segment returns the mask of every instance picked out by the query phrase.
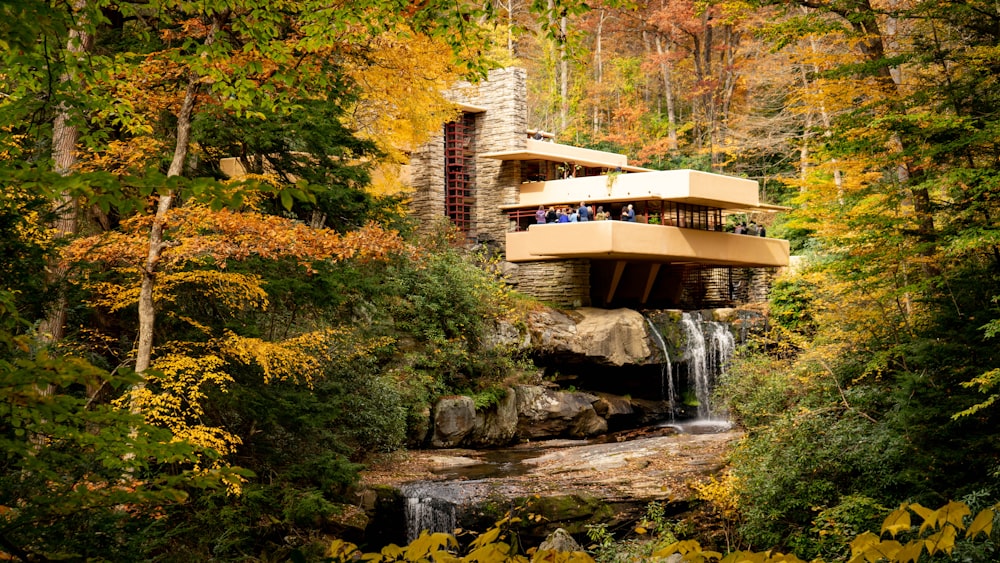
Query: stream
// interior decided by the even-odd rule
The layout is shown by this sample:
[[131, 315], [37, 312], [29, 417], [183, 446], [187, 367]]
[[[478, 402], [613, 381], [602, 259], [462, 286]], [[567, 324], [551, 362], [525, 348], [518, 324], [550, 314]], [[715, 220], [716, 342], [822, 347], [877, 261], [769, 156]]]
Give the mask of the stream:
[[[489, 450], [448, 449], [411, 451], [402, 459], [366, 472], [365, 480], [396, 487], [401, 496], [402, 520], [398, 528], [406, 530], [406, 541], [413, 541], [422, 530], [450, 533], [457, 528], [482, 526], [486, 517], [500, 518], [496, 507], [513, 507], [526, 498], [545, 516], [546, 527], [537, 531], [542, 535], [559, 526], [581, 535], [589, 522], [624, 523], [639, 517], [649, 502], [658, 501], [685, 505], [693, 493], [690, 485], [721, 469], [725, 450], [741, 435], [724, 417], [710, 408], [710, 393], [719, 375], [723, 373], [737, 345], [725, 324], [707, 321], [685, 312], [680, 320], [682, 343], [672, 362], [666, 341], [652, 321], [646, 318], [663, 360], [660, 379], [661, 400], [671, 405], [669, 419], [655, 425], [617, 432], [589, 440], [557, 440], [529, 441], [505, 448]], [[673, 407], [681, 403], [678, 391], [681, 381], [697, 401], [697, 419], [675, 420]], [[469, 524], [474, 515], [480, 520]]]

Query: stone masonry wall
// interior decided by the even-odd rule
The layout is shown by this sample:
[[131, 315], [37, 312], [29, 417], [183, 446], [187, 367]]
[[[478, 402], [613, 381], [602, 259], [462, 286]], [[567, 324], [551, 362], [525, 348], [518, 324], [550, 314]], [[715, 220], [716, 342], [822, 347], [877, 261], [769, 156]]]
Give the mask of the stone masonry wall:
[[[487, 81], [475, 85], [466, 83], [455, 86], [453, 100], [486, 108], [486, 112], [478, 116], [474, 142], [477, 154], [510, 150], [527, 147], [527, 125], [526, 70], [518, 68], [507, 68], [490, 71]], [[480, 241], [504, 242], [509, 223], [499, 209], [502, 204], [516, 202], [520, 171], [518, 162], [507, 162], [486, 158], [476, 158], [475, 213], [476, 235]]]
[[411, 156], [411, 180], [414, 190], [411, 197], [411, 213], [419, 222], [419, 226], [429, 228], [446, 216], [445, 201], [444, 137], [443, 132], [439, 132], [431, 140], [414, 151]]
[[509, 281], [521, 292], [532, 296], [544, 302], [563, 307], [573, 307], [590, 306], [590, 263], [586, 260], [569, 260], [565, 261], [543, 261], [519, 263], [511, 266], [508, 272]]

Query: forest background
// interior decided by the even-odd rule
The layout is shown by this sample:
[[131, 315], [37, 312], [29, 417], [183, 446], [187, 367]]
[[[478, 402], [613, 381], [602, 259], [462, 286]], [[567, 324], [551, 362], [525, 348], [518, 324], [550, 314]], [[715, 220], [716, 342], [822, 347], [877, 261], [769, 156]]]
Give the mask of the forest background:
[[[719, 393], [748, 436], [732, 455], [729, 473], [704, 488], [707, 508], [717, 516], [719, 548], [792, 549], [802, 557], [847, 558], [847, 541], [906, 500], [933, 506], [958, 498], [976, 510], [996, 503], [999, 467], [995, 428], [1000, 366], [993, 339], [999, 330], [998, 143], [1000, 7], [989, 1], [868, 0], [465, 3], [366, 0], [360, 2], [17, 0], [0, 3], [0, 375], [0, 551], [15, 559], [236, 560], [318, 556], [352, 511], [348, 494], [368, 453], [403, 448], [435, 396], [462, 391], [489, 405], [501, 384], [531, 370], [528, 360], [484, 342], [491, 320], [516, 318], [531, 302], [508, 292], [489, 266], [493, 257], [462, 252], [444, 224], [430, 237], [415, 236], [396, 171], [408, 153], [455, 114], [440, 93], [458, 78], [480, 78], [489, 67], [516, 64], [529, 69], [529, 122], [569, 143], [620, 152], [650, 168], [694, 168], [754, 178], [765, 201], [794, 207], [767, 230], [790, 241], [805, 265], [773, 290], [773, 333], [743, 353]], [[223, 177], [218, 161], [240, 156], [253, 174], [237, 183]], [[959, 557], [995, 559], [993, 542], [959, 543]]]

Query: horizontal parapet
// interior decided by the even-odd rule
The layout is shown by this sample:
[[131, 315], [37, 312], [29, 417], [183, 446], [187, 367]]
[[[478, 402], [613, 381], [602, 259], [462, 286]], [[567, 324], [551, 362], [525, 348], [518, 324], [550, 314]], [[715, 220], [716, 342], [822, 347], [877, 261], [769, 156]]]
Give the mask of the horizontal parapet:
[[525, 147], [496, 152], [484, 153], [479, 157], [508, 161], [542, 160], [562, 163], [584, 167], [613, 169], [617, 168], [625, 170], [637, 171], [644, 171], [648, 169], [628, 165], [627, 156], [621, 154], [532, 139], [527, 139]]
[[786, 240], [684, 228], [617, 221], [590, 221], [592, 222], [534, 225], [526, 231], [510, 232], [506, 234], [506, 259], [511, 262], [582, 258], [607, 260], [607, 259], [664, 263], [692, 263], [740, 267], [780, 267], [789, 265], [789, 244]]
[[757, 181], [692, 170], [672, 170], [616, 174], [526, 183], [520, 186], [516, 207], [546, 206], [584, 202], [590, 203], [664, 200], [729, 210], [754, 210], [760, 207]]

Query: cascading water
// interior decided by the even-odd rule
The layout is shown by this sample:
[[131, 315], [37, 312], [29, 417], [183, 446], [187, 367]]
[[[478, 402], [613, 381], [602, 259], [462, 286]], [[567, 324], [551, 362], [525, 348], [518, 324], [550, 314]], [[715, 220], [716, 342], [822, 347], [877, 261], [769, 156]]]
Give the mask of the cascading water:
[[[404, 515], [408, 542], [417, 538], [422, 531], [453, 533], [457, 526], [458, 521], [471, 502], [485, 498], [488, 494], [498, 490], [486, 481], [479, 479], [444, 479], [440, 480], [408, 482], [398, 487], [404, 501]], [[507, 474], [514, 474], [513, 468], [506, 467]], [[522, 459], [523, 456], [514, 459]]]
[[406, 522], [407, 542], [411, 542], [420, 535], [421, 531], [452, 533], [456, 527], [456, 517], [457, 505], [450, 497], [454, 496], [454, 491], [449, 490], [449, 483], [441, 484], [426, 482], [404, 484], [400, 489], [405, 501], [404, 510], [404, 517]]
[[686, 363], [689, 381], [698, 401], [698, 409], [697, 414], [699, 419], [712, 419], [710, 400], [714, 380], [725, 368], [735, 349], [735, 340], [727, 325], [717, 322], [696, 320], [695, 315], [685, 312], [682, 316], [681, 325], [686, 338], [683, 359]]
[[660, 331], [650, 318], [646, 317], [645, 319], [650, 328], [650, 333], [658, 344], [662, 353], [664, 360], [661, 366], [661, 399], [668, 402], [670, 413], [670, 421], [674, 420], [676, 405], [676, 394], [674, 385], [673, 372], [671, 363], [666, 343]]

